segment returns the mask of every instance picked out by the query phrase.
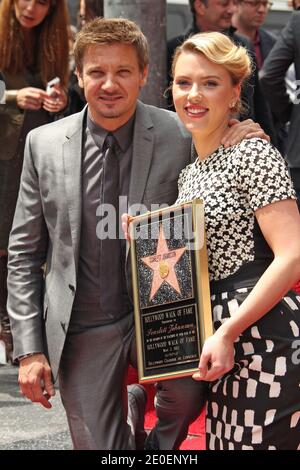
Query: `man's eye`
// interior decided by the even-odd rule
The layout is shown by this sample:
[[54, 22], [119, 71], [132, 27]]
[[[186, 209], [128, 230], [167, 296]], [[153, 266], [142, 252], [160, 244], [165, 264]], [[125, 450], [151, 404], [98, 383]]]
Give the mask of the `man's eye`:
[[91, 72], [90, 70], [90, 75], [95, 76], [100, 76], [101, 74], [102, 73], [98, 70], [92, 70]]

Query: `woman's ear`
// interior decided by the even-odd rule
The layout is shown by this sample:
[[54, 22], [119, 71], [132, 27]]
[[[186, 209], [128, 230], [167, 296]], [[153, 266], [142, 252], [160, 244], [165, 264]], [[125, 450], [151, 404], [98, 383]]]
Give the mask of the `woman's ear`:
[[238, 101], [240, 100], [241, 90], [241, 84], [239, 84], [234, 87], [235, 100]]
[[235, 86], [234, 85], [233, 91], [233, 95], [231, 100], [229, 104], [229, 108], [232, 110], [237, 109], [237, 104], [240, 100], [241, 89], [241, 85], [239, 84]]

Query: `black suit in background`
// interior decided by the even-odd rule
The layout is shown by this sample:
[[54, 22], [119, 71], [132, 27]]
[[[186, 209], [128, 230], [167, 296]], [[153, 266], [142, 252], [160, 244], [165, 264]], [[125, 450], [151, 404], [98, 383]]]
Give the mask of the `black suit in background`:
[[[275, 131], [276, 139], [272, 139], [272, 143], [277, 147], [280, 152], [284, 155], [285, 153], [287, 141], [287, 132], [286, 125], [280, 122], [280, 121], [272, 111], [270, 107], [269, 103], [266, 99], [266, 104], [269, 110], [270, 114], [270, 119], [272, 119], [273, 127]], [[276, 36], [264, 28], [259, 28], [258, 33], [260, 44], [260, 49], [262, 57], [263, 64], [274, 46], [277, 40]], [[264, 97], [265, 98], [264, 90], [262, 90]]]
[[[290, 121], [290, 125], [286, 153], [286, 159], [290, 168], [292, 178], [297, 192], [298, 202], [300, 198], [300, 105], [292, 102], [287, 92], [285, 82], [285, 74], [291, 64], [295, 64], [296, 80], [300, 80], [300, 11], [295, 11], [292, 15], [288, 23], [281, 33], [275, 45], [267, 58], [261, 71], [261, 83], [263, 90], [273, 112], [280, 121], [284, 123]], [[299, 92], [297, 96], [299, 101]]]
[[262, 56], [263, 62], [264, 62], [276, 42], [276, 36], [264, 28], [260, 28], [259, 27], [258, 32], [260, 43], [260, 48]]

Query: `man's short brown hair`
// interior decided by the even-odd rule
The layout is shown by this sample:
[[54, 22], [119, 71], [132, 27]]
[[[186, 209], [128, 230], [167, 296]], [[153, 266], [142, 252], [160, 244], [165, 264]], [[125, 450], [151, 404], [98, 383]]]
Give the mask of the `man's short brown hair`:
[[105, 45], [116, 43], [133, 45], [137, 53], [138, 61], [140, 70], [143, 71], [149, 62], [149, 46], [146, 38], [136, 23], [127, 19], [119, 18], [97, 18], [87, 23], [78, 34], [74, 46], [74, 56], [76, 66], [80, 73], [82, 72], [84, 54], [87, 47], [94, 44]]

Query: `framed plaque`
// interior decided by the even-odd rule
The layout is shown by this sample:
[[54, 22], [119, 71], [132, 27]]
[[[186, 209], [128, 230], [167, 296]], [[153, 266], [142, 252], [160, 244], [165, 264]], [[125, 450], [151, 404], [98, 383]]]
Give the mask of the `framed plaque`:
[[202, 347], [204, 340], [213, 333], [209, 285], [207, 254], [205, 240], [204, 209], [202, 200], [197, 200], [130, 218], [129, 222], [135, 319], [139, 382], [150, 382], [191, 375], [197, 371]]

